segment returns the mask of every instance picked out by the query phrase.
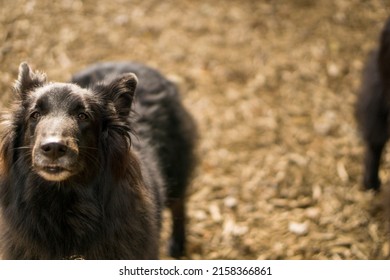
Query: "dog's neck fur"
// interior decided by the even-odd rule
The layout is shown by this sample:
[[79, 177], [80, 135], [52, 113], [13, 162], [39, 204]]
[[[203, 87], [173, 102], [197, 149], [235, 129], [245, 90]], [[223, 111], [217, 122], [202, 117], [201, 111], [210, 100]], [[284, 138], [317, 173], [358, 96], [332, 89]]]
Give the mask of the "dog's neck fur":
[[[85, 254], [85, 241], [98, 238], [101, 231], [100, 225], [103, 219], [103, 212], [101, 200], [94, 185], [84, 186], [78, 186], [69, 182], [46, 184], [35, 186], [30, 186], [27, 179], [24, 185], [25, 189], [24, 196], [19, 198], [19, 204], [16, 208], [23, 215], [17, 215], [17, 217], [29, 217], [29, 224], [22, 221], [15, 221], [14, 226], [20, 227], [19, 231], [24, 232], [23, 228], [31, 232], [35, 232], [34, 239], [29, 241], [35, 243], [41, 247], [47, 248], [49, 254], [49, 258], [67, 258], [72, 255], [81, 255]], [[74, 191], [74, 188], [83, 188], [82, 192], [78, 191]], [[30, 188], [40, 188], [39, 192]], [[58, 244], [63, 244], [60, 248]], [[57, 242], [61, 240], [64, 242]]]

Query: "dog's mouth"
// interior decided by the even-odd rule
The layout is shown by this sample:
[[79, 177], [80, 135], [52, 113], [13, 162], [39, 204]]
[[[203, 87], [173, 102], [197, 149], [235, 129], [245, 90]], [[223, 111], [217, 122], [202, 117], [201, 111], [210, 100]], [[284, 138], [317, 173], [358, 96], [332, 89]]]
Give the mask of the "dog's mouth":
[[44, 166], [35, 166], [35, 168], [38, 174], [46, 180], [49, 181], [63, 181], [69, 178], [74, 173], [69, 169], [59, 165], [46, 165]]
[[47, 166], [43, 167], [43, 169], [44, 171], [49, 173], [52, 174], [57, 174], [68, 170], [64, 168], [63, 167], [54, 165], [55, 166]]

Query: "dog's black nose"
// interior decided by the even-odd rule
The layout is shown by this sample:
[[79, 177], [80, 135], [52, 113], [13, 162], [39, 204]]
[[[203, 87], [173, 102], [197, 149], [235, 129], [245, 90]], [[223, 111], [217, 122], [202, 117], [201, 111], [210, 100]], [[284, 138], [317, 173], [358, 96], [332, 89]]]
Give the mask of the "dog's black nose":
[[57, 159], [65, 155], [67, 151], [67, 146], [61, 143], [57, 142], [49, 142], [51, 143], [46, 143], [42, 145], [41, 145], [40, 149], [41, 147], [42, 154], [51, 159]]

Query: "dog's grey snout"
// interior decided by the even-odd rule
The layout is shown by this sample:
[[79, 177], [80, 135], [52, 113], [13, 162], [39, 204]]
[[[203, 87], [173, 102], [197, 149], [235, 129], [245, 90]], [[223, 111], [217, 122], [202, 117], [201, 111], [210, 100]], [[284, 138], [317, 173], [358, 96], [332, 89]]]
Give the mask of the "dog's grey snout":
[[44, 143], [40, 146], [41, 152], [44, 155], [52, 160], [55, 160], [66, 155], [68, 148], [65, 144], [60, 141], [49, 141], [45, 143]]

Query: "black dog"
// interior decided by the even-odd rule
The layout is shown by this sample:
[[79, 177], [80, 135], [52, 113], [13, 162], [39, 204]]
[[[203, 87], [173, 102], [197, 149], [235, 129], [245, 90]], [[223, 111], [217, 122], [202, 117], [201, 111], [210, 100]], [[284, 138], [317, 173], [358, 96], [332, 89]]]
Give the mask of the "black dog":
[[[165, 171], [168, 166], [183, 164], [173, 162], [177, 157], [192, 160], [193, 134], [194, 129], [192, 121], [182, 107], [174, 87], [163, 79], [159, 82], [155, 81], [154, 71], [140, 66], [144, 74], [138, 90], [140, 108], [138, 120], [132, 121], [130, 113], [138, 80], [134, 74], [125, 74], [113, 77], [108, 81], [91, 85], [87, 90], [70, 83], [48, 83], [44, 74], [32, 72], [27, 64], [21, 64], [15, 88], [17, 95], [16, 103], [5, 119], [1, 150], [1, 164], [0, 199], [3, 219], [1, 244], [3, 257], [7, 259], [62, 259], [78, 257], [88, 259], [156, 259], [159, 255], [159, 233], [166, 186], [171, 186]], [[173, 234], [172, 253], [179, 256], [184, 251], [184, 233]], [[172, 179], [183, 180], [182, 176], [190, 175], [190, 169], [172, 174]], [[192, 169], [193, 165], [191, 160], [182, 167]], [[180, 191], [174, 188], [175, 194], [184, 194], [184, 188]], [[169, 148], [175, 145], [174, 155]], [[149, 76], [153, 87], [149, 87]], [[174, 137], [183, 132], [184, 136]], [[133, 136], [132, 132], [138, 132], [137, 136]], [[153, 88], [157, 91], [148, 91]]]
[[379, 49], [374, 51], [370, 56], [363, 73], [363, 80], [361, 89], [359, 93], [356, 105], [356, 118], [360, 129], [362, 133], [365, 144], [364, 175], [364, 185], [366, 189], [379, 190], [381, 182], [378, 174], [382, 152], [390, 135], [390, 122], [389, 118], [390, 114], [390, 18], [385, 25], [381, 35]]

